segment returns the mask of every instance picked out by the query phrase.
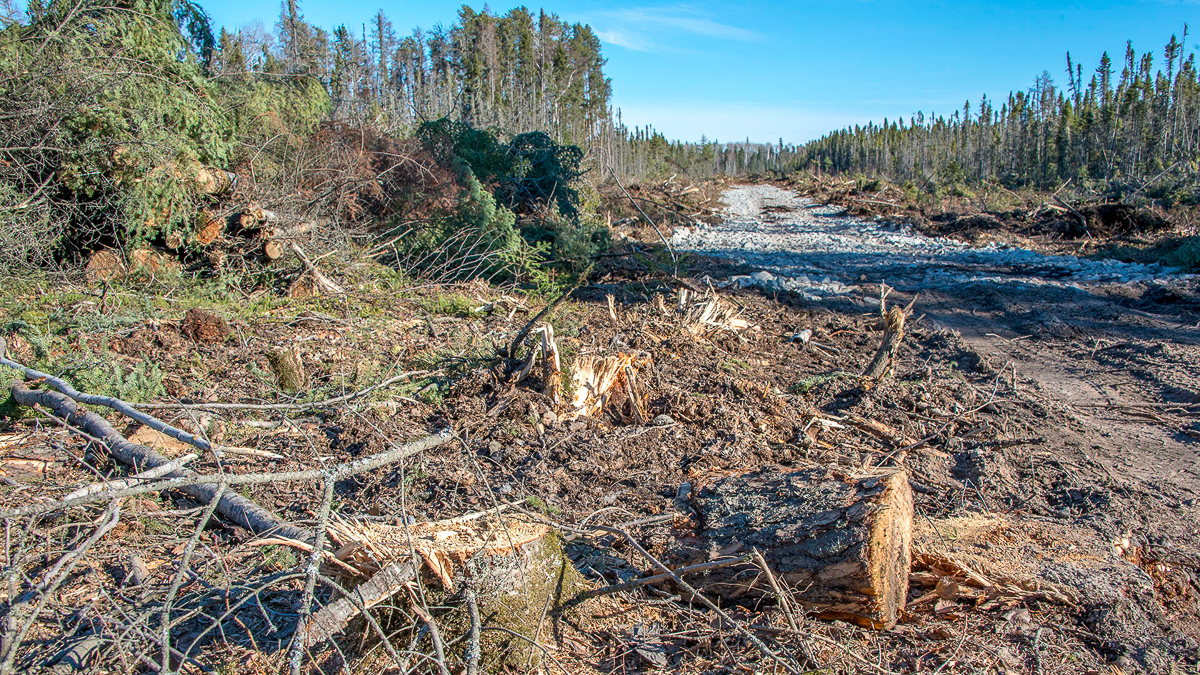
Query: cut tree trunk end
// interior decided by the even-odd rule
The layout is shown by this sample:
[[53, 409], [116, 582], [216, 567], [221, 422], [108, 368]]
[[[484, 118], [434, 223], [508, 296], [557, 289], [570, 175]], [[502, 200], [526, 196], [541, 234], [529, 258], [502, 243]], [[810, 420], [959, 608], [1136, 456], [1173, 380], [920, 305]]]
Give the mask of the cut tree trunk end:
[[[906, 472], [900, 471], [862, 476], [848, 476], [819, 469], [784, 470], [773, 468], [750, 473], [728, 476], [699, 487], [691, 501], [701, 523], [694, 536], [680, 541], [670, 557], [677, 565], [697, 564], [721, 555], [733, 555], [757, 548], [797, 604], [820, 618], [839, 619], [878, 630], [893, 627], [906, 600], [911, 559], [913, 504]], [[757, 601], [774, 596], [756, 564], [749, 562], [712, 571], [694, 585], [701, 591], [729, 601]]]
[[[339, 559], [375, 580], [378, 576], [375, 570], [412, 560], [414, 550], [421, 561], [429, 604], [447, 604], [466, 587], [474, 591], [485, 627], [481, 637], [484, 672], [536, 664], [541, 652], [527, 642], [488, 628], [503, 628], [531, 638], [537, 634], [547, 611], [560, 606], [573, 595], [583, 579], [564, 554], [561, 539], [544, 524], [532, 522], [521, 516], [486, 511], [440, 521], [403, 526], [384, 525], [376, 521], [349, 521], [340, 519], [330, 524], [329, 533], [339, 547]], [[441, 625], [448, 635], [467, 633], [470, 627], [463, 612], [449, 614]], [[310, 639], [328, 636], [327, 628], [317, 628]], [[370, 599], [373, 588], [368, 580], [364, 597]]]

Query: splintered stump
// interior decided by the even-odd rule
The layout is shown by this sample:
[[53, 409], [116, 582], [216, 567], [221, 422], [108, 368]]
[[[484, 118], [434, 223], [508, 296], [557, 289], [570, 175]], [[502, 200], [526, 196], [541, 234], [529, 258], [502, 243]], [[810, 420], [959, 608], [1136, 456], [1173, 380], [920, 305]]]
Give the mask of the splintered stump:
[[[700, 521], [695, 537], [687, 539], [671, 556], [679, 566], [704, 562], [723, 555], [741, 555], [757, 549], [791, 597], [817, 617], [846, 620], [865, 627], [884, 629], [894, 625], [907, 597], [911, 556], [912, 498], [905, 471], [853, 477], [818, 469], [783, 471], [776, 468], [721, 478], [699, 486], [691, 500]], [[697, 584], [702, 592], [730, 601], [753, 601], [775, 595], [760, 567], [749, 562], [712, 571]]]
[[[409, 580], [415, 580], [414, 555], [418, 563], [430, 606], [457, 604], [456, 596], [466, 588], [474, 590], [484, 626], [498, 627], [533, 639], [543, 627], [544, 613], [572, 595], [580, 577], [563, 552], [561, 540], [544, 525], [505, 513], [501, 521], [494, 511], [477, 513], [452, 519], [404, 526], [387, 525], [377, 522], [339, 520], [330, 524], [329, 532], [336, 545], [340, 572], [352, 567], [368, 579], [355, 589], [361, 604], [369, 607], [398, 592], [408, 595], [410, 603], [415, 597], [403, 588]], [[522, 667], [539, 659], [538, 649], [502, 630], [485, 630], [482, 635], [483, 665]], [[309, 645], [342, 633], [355, 612], [350, 603], [338, 601], [313, 617], [307, 636]], [[464, 611], [438, 617], [441, 630], [450, 635], [464, 634], [469, 628]]]

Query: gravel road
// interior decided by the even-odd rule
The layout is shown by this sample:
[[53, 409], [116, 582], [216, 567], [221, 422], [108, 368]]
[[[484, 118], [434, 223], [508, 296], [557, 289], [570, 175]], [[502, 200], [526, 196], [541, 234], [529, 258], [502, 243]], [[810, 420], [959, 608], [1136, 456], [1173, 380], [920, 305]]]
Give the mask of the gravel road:
[[731, 277], [729, 284], [795, 291], [812, 300], [847, 294], [861, 284], [877, 285], [882, 280], [902, 291], [961, 290], [975, 283], [992, 287], [1082, 287], [1097, 284], [1160, 283], [1185, 277], [1172, 268], [1044, 254], [1005, 245], [993, 245], [977, 248], [955, 240], [924, 236], [905, 226], [850, 217], [839, 207], [828, 206], [771, 185], [744, 185], [731, 188], [722, 197], [727, 206], [722, 223], [676, 229], [670, 243], [679, 250], [700, 252], [761, 270], [751, 275]]

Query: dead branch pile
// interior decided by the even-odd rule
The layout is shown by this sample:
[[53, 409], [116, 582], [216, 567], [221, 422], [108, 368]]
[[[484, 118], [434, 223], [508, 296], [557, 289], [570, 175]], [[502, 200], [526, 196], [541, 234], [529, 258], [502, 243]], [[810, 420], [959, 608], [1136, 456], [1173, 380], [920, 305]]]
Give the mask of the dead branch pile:
[[693, 183], [674, 176], [660, 183], [638, 183], [623, 185], [613, 175], [613, 181], [606, 181], [600, 188], [605, 200], [605, 218], [618, 238], [629, 238], [648, 243], [659, 243], [664, 237], [669, 238], [675, 227], [689, 227], [698, 222], [715, 222], [721, 209], [720, 196], [728, 182], [722, 178]]

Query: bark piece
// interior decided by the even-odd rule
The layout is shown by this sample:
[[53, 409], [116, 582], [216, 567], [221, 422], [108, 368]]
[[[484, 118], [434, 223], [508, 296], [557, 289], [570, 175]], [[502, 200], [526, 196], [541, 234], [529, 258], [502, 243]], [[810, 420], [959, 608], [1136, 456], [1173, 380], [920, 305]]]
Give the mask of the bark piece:
[[357, 604], [348, 598], [343, 597], [331, 603], [312, 616], [306, 628], [306, 645], [310, 646], [331, 639], [344, 630], [349, 623], [360, 614], [360, 607], [367, 610], [383, 602], [401, 590], [407, 582], [415, 578], [415, 568], [409, 563], [390, 563], [352, 591]]
[[277, 383], [282, 391], [293, 394], [303, 389], [307, 383], [307, 378], [298, 346], [292, 345], [288, 347], [274, 350], [267, 353], [268, 362], [277, 379]]
[[[694, 538], [682, 541], [671, 556], [678, 564], [692, 564], [717, 557], [757, 549], [800, 605], [822, 618], [842, 619], [869, 628], [886, 629], [894, 625], [907, 597], [911, 559], [912, 497], [905, 471], [863, 476], [845, 476], [818, 469], [785, 470], [771, 469], [723, 477], [700, 487], [691, 498], [701, 523]], [[758, 566], [750, 563], [715, 570], [696, 586], [726, 600], [757, 600], [773, 594]]]
[[181, 323], [181, 332], [187, 337], [196, 342], [213, 343], [224, 339], [230, 332], [228, 324], [224, 318], [218, 315], [199, 308], [191, 308], [185, 315]]

